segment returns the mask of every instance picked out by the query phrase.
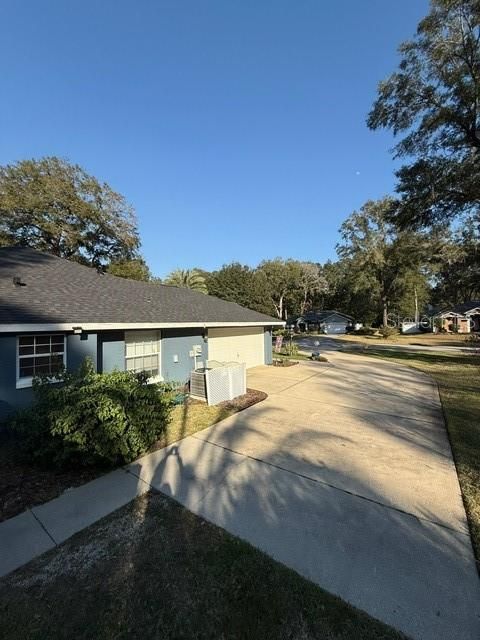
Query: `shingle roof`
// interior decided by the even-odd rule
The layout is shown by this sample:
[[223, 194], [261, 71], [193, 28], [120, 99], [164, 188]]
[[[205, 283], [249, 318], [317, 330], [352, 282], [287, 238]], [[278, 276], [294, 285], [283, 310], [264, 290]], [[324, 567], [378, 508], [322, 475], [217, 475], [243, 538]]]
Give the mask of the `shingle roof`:
[[322, 310], [320, 311], [308, 311], [301, 317], [307, 321], [312, 322], [323, 322], [328, 318], [332, 316], [340, 316], [345, 318], [348, 320], [352, 320], [353, 318], [341, 312], [334, 310]]
[[[264, 323], [270, 325], [279, 321], [266, 315], [247, 309], [235, 303], [223, 301], [218, 298], [178, 287], [133, 281], [98, 272], [94, 269], [60, 258], [23, 247], [0, 248], [0, 324], [51, 323], [209, 323], [214, 322], [237, 323]], [[14, 284], [13, 278], [19, 278], [23, 286]]]
[[473, 300], [475, 301], [471, 301], [460, 304], [453, 307], [453, 309], [455, 312], [464, 314], [473, 309], [480, 308], [480, 300]]

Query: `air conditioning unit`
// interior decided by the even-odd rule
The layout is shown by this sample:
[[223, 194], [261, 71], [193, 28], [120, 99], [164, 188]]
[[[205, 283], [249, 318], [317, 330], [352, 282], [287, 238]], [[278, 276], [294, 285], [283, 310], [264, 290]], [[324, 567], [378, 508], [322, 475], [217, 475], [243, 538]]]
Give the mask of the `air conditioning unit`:
[[205, 401], [210, 405], [215, 405], [221, 402], [230, 400], [246, 393], [246, 365], [243, 363], [231, 362], [223, 363], [216, 361], [207, 361], [207, 367], [198, 369], [191, 372], [190, 379], [190, 393], [191, 397]]

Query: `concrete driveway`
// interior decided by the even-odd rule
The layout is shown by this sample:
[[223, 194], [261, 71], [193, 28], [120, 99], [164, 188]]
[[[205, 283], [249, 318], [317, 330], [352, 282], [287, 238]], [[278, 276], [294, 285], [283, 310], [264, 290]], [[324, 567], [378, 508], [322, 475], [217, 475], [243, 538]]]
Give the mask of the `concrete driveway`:
[[480, 638], [480, 588], [460, 492], [436, 387], [425, 375], [392, 363], [332, 352], [328, 364], [303, 363], [291, 368], [259, 367], [250, 371], [248, 386], [268, 392], [268, 400], [129, 466], [128, 470], [142, 480], [176, 498], [190, 509], [248, 541], [321, 586], [414, 638], [433, 640], [471, 640]]

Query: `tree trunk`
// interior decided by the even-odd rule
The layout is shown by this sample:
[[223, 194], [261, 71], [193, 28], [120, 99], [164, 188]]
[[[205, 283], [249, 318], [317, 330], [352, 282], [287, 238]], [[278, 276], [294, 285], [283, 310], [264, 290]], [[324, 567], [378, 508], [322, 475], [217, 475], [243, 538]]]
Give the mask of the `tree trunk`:
[[283, 319], [283, 305], [284, 295], [282, 294], [279, 299], [278, 304], [273, 303], [275, 308], [276, 313], [279, 319]]
[[306, 307], [307, 305], [308, 293], [305, 289], [303, 300], [301, 306], [301, 313], [302, 317], [305, 313]]
[[384, 301], [383, 304], [383, 326], [387, 326], [388, 324], [388, 306], [387, 301]]

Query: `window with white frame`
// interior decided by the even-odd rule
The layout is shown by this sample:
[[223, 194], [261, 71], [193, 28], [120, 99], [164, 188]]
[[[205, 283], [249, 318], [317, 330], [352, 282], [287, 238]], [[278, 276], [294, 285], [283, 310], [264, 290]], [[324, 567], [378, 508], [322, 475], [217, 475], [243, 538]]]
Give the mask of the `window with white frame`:
[[160, 359], [159, 336], [157, 331], [128, 331], [125, 335], [125, 348], [126, 370], [136, 372], [146, 372], [150, 379], [156, 379], [160, 377]]
[[17, 367], [17, 384], [21, 385], [23, 384], [27, 385], [31, 383], [33, 377], [39, 375], [53, 375], [59, 372], [64, 366], [66, 362], [65, 337], [63, 334], [38, 334], [40, 335], [18, 336]]

